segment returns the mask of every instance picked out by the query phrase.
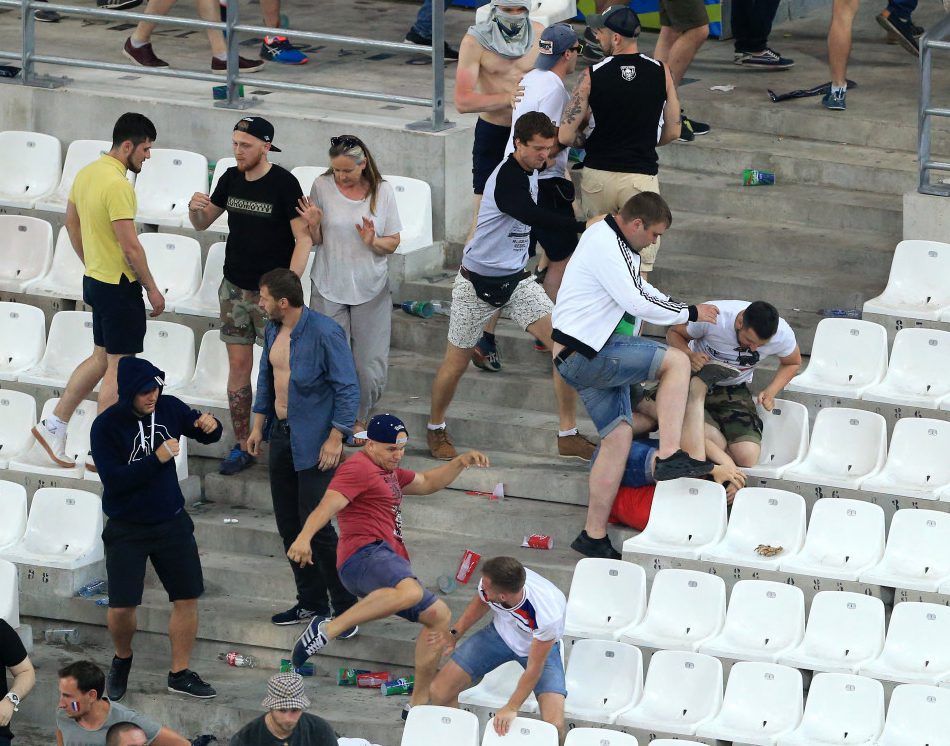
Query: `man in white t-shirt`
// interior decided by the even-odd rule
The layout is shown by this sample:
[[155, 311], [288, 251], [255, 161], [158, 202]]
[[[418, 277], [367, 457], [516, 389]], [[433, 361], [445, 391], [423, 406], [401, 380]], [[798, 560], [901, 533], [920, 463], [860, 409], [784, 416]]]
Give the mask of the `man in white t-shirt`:
[[[507, 703], [494, 714], [494, 728], [499, 735], [506, 735], [512, 721], [531, 692], [535, 693], [543, 720], [556, 726], [564, 739], [564, 706], [566, 690], [560, 640], [564, 631], [566, 607], [565, 595], [550, 582], [511, 557], [496, 557], [484, 562], [477, 593], [448, 633], [447, 651], [452, 656], [433, 681], [430, 690], [431, 704], [447, 706], [457, 703], [458, 694], [474, 681], [509, 661], [515, 660], [525, 669]], [[456, 648], [460, 638], [490, 610], [493, 616], [492, 622]], [[430, 642], [437, 643], [440, 632], [435, 632]]]
[[[522, 78], [519, 84], [523, 89], [520, 100], [513, 110], [512, 121], [516, 122], [522, 114], [534, 111], [545, 113], [556, 127], [571, 96], [563, 83], [566, 77], [574, 72], [581, 47], [576, 33], [571, 26], [562, 23], [549, 26], [542, 32], [535, 67]], [[574, 186], [566, 176], [569, 148], [556, 143], [544, 168], [539, 173], [537, 202], [539, 206], [573, 217]], [[533, 226], [531, 234], [532, 246], [537, 242], [542, 246], [549, 261], [542, 284], [550, 300], [555, 300], [567, 262], [577, 245], [578, 236], [569, 231]], [[505, 156], [515, 151], [513, 127], [505, 152]]]
[[[710, 302], [720, 310], [717, 320], [710, 323], [697, 321], [671, 326], [667, 333], [667, 343], [687, 353], [694, 373], [713, 360], [727, 364], [741, 371], [740, 375], [717, 382], [706, 396], [707, 437], [726, 452], [739, 467], [755, 466], [759, 459], [763, 425], [756, 409], [756, 402], [771, 412], [774, 401], [801, 366], [801, 354], [793, 331], [774, 306], [764, 301], [723, 300]], [[779, 357], [779, 367], [772, 380], [754, 400], [749, 386], [755, 369], [765, 358], [773, 355]]]

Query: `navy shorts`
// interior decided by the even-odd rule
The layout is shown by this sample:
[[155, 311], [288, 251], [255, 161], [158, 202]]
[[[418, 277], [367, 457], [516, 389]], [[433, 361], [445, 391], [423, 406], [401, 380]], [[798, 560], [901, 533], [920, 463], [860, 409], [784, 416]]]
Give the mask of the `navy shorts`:
[[492, 172], [502, 161], [511, 133], [511, 127], [493, 124], [478, 118], [476, 125], [474, 135], [473, 154], [473, 190], [476, 195], [482, 195], [487, 181]]
[[99, 347], [104, 347], [108, 354], [132, 355], [142, 353], [146, 326], [146, 314], [141, 285], [138, 281], [131, 281], [123, 275], [118, 284], [105, 283], [88, 276], [83, 276], [83, 302], [92, 308], [93, 336], [94, 344]]
[[152, 564], [168, 595], [169, 601], [194, 599], [200, 597], [204, 591], [202, 571], [194, 534], [194, 524], [186, 511], [182, 510], [170, 520], [155, 524], [139, 524], [109, 518], [102, 534], [105, 552], [109, 595], [109, 606], [113, 608], [131, 608], [141, 604], [147, 560], [151, 559]]
[[[551, 177], [538, 180], [538, 198], [537, 203], [539, 207], [573, 218], [575, 217], [573, 208], [574, 188], [572, 181], [559, 177]], [[572, 230], [533, 227], [531, 233], [531, 248], [529, 252], [533, 257], [535, 242], [540, 243], [550, 261], [563, 261], [568, 259], [575, 250], [579, 240], [577, 233]]]
[[[419, 582], [412, 569], [409, 561], [399, 555], [384, 541], [379, 540], [362, 547], [350, 556], [339, 569], [339, 576], [342, 583], [353, 595], [362, 598], [381, 588], [394, 588], [398, 583], [407, 578], [412, 578]], [[418, 622], [420, 614], [434, 604], [437, 599], [434, 594], [423, 586], [423, 598], [414, 606], [396, 613], [396, 615], [413, 622]]]

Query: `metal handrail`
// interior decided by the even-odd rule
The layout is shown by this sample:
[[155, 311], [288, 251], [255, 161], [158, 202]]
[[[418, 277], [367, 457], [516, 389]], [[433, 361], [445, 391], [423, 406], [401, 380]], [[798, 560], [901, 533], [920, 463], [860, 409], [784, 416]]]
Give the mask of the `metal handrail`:
[[[55, 79], [37, 74], [34, 66], [38, 63], [222, 83], [226, 86], [226, 99], [214, 105], [226, 108], [243, 109], [251, 105], [239, 95], [240, 85], [251, 85], [260, 88], [318, 94], [431, 108], [430, 118], [407, 126], [419, 130], [440, 131], [454, 125], [445, 120], [444, 41], [444, 5], [440, 2], [433, 2], [432, 47], [399, 42], [393, 42], [283, 28], [282, 33], [304, 40], [349, 45], [377, 50], [423, 54], [432, 57], [432, 98], [394, 95], [389, 93], [314, 85], [261, 78], [256, 76], [252, 79], [239, 75], [238, 33], [269, 34], [275, 30], [269, 27], [239, 24], [239, 6], [237, 2], [228, 2], [226, 22], [217, 22], [166, 15], [150, 15], [139, 12], [110, 10], [34, 0], [0, 0], [0, 8], [12, 8], [21, 10], [22, 42], [20, 53], [0, 51], [0, 60], [19, 60], [22, 68], [19, 83], [32, 86], [58, 87], [69, 81], [65, 78]], [[72, 15], [107, 18], [111, 20], [139, 21], [201, 29], [217, 29], [225, 33], [227, 48], [227, 64], [224, 78], [220, 74], [165, 68], [152, 68], [109, 62], [39, 54], [35, 50], [35, 20], [32, 12], [37, 9], [60, 12]]]
[[931, 106], [932, 86], [932, 54], [935, 49], [950, 50], [950, 15], [946, 15], [943, 19], [928, 29], [920, 41], [920, 63], [921, 77], [918, 126], [919, 193], [940, 196], [950, 196], [950, 184], [930, 184], [928, 171], [950, 171], [950, 163], [931, 160], [932, 128], [932, 117], [950, 117], [950, 109]]

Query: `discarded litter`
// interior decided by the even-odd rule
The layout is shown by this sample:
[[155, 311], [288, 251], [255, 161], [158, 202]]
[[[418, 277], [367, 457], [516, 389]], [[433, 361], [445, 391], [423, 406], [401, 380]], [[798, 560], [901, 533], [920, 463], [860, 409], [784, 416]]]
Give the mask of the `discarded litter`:
[[235, 524], [239, 523], [239, 519], [238, 519], [231, 517], [227, 517], [223, 519], [223, 523], [228, 524]]
[[79, 644], [81, 637], [80, 630], [73, 628], [52, 628], [44, 631], [44, 638], [47, 643], [70, 644], [75, 645]]
[[480, 560], [481, 555], [471, 550], [466, 549], [463, 553], [455, 576], [455, 580], [460, 583], [467, 584], [474, 572]]
[[715, 85], [710, 87], [710, 91], [729, 92], [734, 91], [735, 86], [731, 84], [726, 85]]
[[226, 662], [229, 666], [240, 667], [256, 667], [257, 663], [255, 658], [251, 656], [241, 654], [235, 651], [223, 652], [218, 654], [218, 660]]
[[294, 672], [305, 677], [311, 677], [315, 675], [315, 670], [313, 662], [308, 661], [298, 668], [294, 668], [291, 660], [282, 658], [280, 662], [280, 673], [287, 673]]
[[95, 605], [100, 606], [108, 606], [109, 604], [109, 598], [107, 595], [106, 597], [100, 598], [95, 601]]
[[831, 318], [841, 318], [862, 319], [862, 310], [858, 309], [832, 308], [830, 309], [819, 309], [818, 314], [824, 317]]
[[775, 547], [764, 544], [760, 544], [755, 549], [756, 553], [762, 556], [769, 557], [777, 556], [784, 551], [782, 546]]
[[384, 682], [380, 687], [381, 695], [386, 696], [401, 694], [412, 694], [414, 686], [414, 676], [410, 676]]
[[495, 501], [504, 500], [505, 496], [503, 483], [497, 483], [491, 494], [490, 500]]
[[338, 671], [337, 684], [340, 686], [356, 686], [357, 684], [358, 676], [370, 673], [368, 670], [347, 668], [339, 668]]
[[753, 169], [744, 169], [742, 175], [743, 185], [747, 186], [758, 185], [775, 185], [775, 173]]
[[77, 591], [77, 595], [81, 597], [88, 598], [107, 592], [108, 586], [107, 581], [103, 579], [96, 579], [84, 585]]
[[553, 548], [553, 538], [548, 535], [535, 534], [530, 536], [525, 536], [523, 540], [522, 547], [549, 550]]
[[387, 670], [382, 672], [373, 672], [357, 674], [357, 687], [362, 688], [379, 688], [388, 681], [390, 680], [390, 674]]

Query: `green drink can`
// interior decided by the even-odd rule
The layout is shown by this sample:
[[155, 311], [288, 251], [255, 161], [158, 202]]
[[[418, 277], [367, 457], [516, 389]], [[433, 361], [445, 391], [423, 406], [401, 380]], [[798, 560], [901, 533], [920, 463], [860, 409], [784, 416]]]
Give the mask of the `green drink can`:
[[754, 185], [775, 185], [775, 174], [771, 172], [752, 169], [745, 169], [742, 176], [743, 180], [743, 185], [747, 186]]
[[403, 694], [412, 694], [414, 685], [414, 676], [406, 677], [388, 681], [381, 685], [380, 689], [382, 696], [387, 696]]
[[280, 666], [280, 672], [283, 673], [295, 672], [304, 677], [311, 677], [315, 675], [315, 671], [314, 664], [309, 661], [303, 664], [300, 668], [296, 669], [293, 668], [292, 663], [289, 659], [281, 659]]
[[368, 670], [345, 668], [339, 668], [337, 680], [338, 686], [357, 686], [358, 678], [359, 675], [369, 673]]

